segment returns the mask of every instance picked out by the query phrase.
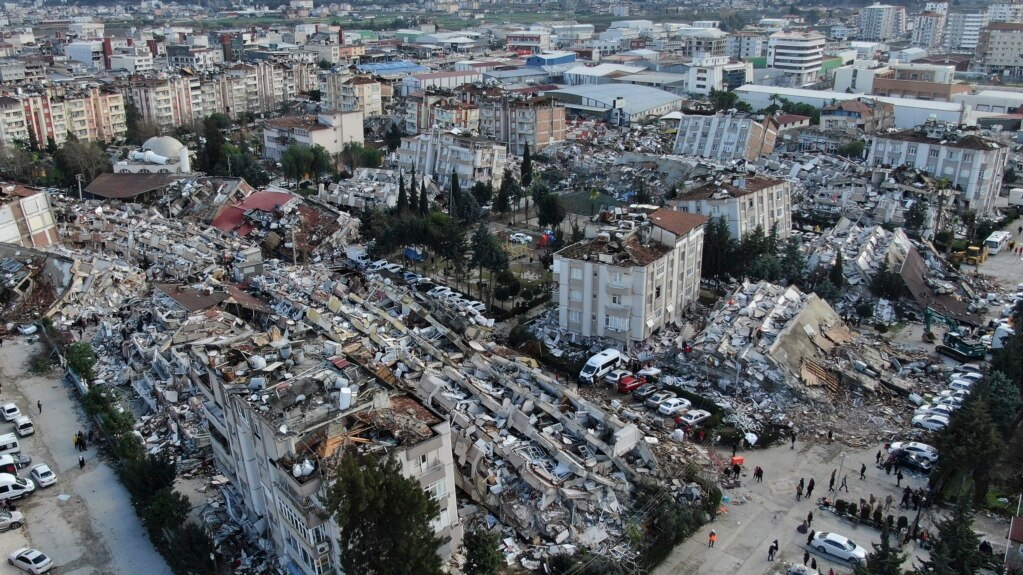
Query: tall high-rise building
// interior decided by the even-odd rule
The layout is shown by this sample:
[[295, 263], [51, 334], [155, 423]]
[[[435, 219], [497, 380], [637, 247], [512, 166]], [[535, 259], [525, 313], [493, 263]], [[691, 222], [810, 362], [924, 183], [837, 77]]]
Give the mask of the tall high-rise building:
[[861, 40], [880, 41], [887, 41], [901, 38], [905, 34], [907, 26], [907, 19], [905, 7], [880, 4], [875, 4], [861, 9], [859, 13], [859, 32], [858, 36]]
[[974, 53], [977, 47], [981, 30], [987, 23], [987, 17], [986, 12], [954, 12], [947, 15], [944, 39], [944, 46], [947, 51], [959, 53]]
[[1023, 3], [1017, 2], [1000, 2], [988, 6], [987, 11], [987, 19], [988, 23], [1018, 23], [1023, 22]]
[[912, 32], [912, 44], [929, 48], [943, 45], [945, 22], [946, 18], [944, 14], [937, 12], [923, 12], [915, 18], [914, 26]]
[[821, 70], [826, 39], [824, 35], [814, 32], [776, 32], [769, 37], [767, 67], [784, 71], [793, 77], [795, 83], [801, 85], [812, 83], [818, 80]]

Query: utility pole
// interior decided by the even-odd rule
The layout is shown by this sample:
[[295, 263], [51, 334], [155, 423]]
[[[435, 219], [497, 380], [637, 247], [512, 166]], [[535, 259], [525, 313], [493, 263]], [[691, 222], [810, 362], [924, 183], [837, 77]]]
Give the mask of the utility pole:
[[75, 176], [77, 182], [78, 188], [78, 197], [80, 201], [83, 200], [82, 186], [82, 182], [84, 178], [83, 174], [80, 173]]
[[298, 224], [296, 223], [292, 225], [291, 229], [292, 243], [293, 259], [293, 263], [297, 265], [298, 264], [297, 255], [297, 251], [296, 234], [295, 229]]

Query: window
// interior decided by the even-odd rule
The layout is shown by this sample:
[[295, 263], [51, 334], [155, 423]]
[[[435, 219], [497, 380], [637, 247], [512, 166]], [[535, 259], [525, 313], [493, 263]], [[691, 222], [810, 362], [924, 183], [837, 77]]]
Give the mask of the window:
[[446, 484], [444, 480], [441, 480], [424, 489], [427, 495], [431, 496], [434, 500], [439, 501], [445, 497], [447, 493], [446, 488]]
[[611, 281], [620, 283], [623, 282], [623, 273], [621, 272], [612, 272], [611, 277]]
[[973, 153], [964, 153], [963, 156], [963, 160], [964, 162], [968, 162], [972, 161], [973, 157]]
[[577, 310], [568, 310], [568, 322], [571, 323], [577, 323], [575, 324], [581, 323], [581, 312]]
[[580, 268], [572, 267], [570, 270], [570, 278], [573, 280], [581, 280], [583, 275], [582, 269]]
[[929, 157], [933, 158], [937, 158], [939, 154], [939, 150], [935, 148], [936, 149], [930, 149], [929, 152]]
[[622, 318], [606, 315], [605, 318], [605, 327], [612, 331], [626, 331], [628, 328], [628, 318]]
[[569, 299], [572, 301], [577, 301], [577, 302], [582, 300], [582, 294], [581, 290], [575, 289], [570, 289], [569, 292]]
[[661, 297], [661, 286], [656, 286], [655, 289], [655, 299], [657, 299]]
[[621, 295], [615, 294], [611, 296], [611, 303], [617, 305], [621, 305], [623, 299]]

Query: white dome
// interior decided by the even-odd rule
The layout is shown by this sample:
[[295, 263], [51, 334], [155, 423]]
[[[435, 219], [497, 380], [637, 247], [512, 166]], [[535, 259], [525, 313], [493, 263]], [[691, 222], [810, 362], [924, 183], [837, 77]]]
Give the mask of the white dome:
[[158, 155], [170, 158], [177, 158], [181, 149], [185, 146], [175, 138], [168, 136], [161, 136], [159, 137], [152, 137], [145, 142], [142, 146], [142, 151], [151, 151]]

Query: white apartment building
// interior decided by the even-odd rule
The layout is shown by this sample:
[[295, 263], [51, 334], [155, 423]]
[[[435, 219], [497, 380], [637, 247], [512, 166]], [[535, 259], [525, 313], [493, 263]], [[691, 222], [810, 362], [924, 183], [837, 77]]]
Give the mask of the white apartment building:
[[789, 181], [760, 177], [736, 176], [723, 183], [708, 183], [682, 194], [675, 202], [676, 209], [685, 212], [698, 214], [712, 218], [725, 218], [731, 237], [739, 239], [759, 226], [766, 233], [770, 233], [773, 227], [780, 238], [788, 237], [791, 229], [791, 193]]
[[947, 14], [944, 38], [944, 46], [947, 51], [958, 53], [974, 53], [978, 45], [981, 30], [987, 23], [987, 17], [986, 12], [973, 12], [969, 13], [959, 12]]
[[15, 99], [20, 100], [25, 111], [25, 119], [30, 129], [34, 130], [38, 142], [43, 146], [51, 137], [58, 146], [66, 142], [69, 131], [80, 140], [110, 142], [123, 138], [126, 132], [126, 124], [124, 102], [121, 94], [95, 85], [83, 84], [49, 87], [41, 92], [13, 95]]
[[924, 12], [915, 17], [911, 38], [914, 45], [930, 48], [938, 47], [943, 45], [946, 18], [944, 14], [936, 12]]
[[43, 248], [60, 243], [55, 217], [46, 193], [41, 190], [34, 190], [11, 184], [0, 189], [6, 197], [0, 201], [0, 242], [18, 245], [29, 248]]
[[957, 191], [955, 201], [959, 209], [975, 211], [981, 215], [993, 212], [1002, 182], [1003, 174], [1009, 154], [1009, 148], [998, 142], [970, 133], [963, 133], [954, 125], [931, 119], [915, 129], [892, 133], [876, 135], [868, 156], [869, 165], [909, 166], [924, 170], [936, 178], [947, 178]]
[[976, 64], [988, 74], [995, 74], [1013, 78], [1023, 77], [1023, 23], [993, 23], [984, 28], [981, 33], [976, 54]]
[[935, 12], [944, 15], [948, 15], [948, 9], [949, 3], [944, 1], [937, 2], [926, 2], [924, 10], [926, 12]]
[[901, 38], [905, 34], [907, 26], [907, 19], [905, 7], [879, 4], [862, 8], [859, 12], [859, 32], [858, 37], [863, 40], [884, 42]]
[[760, 34], [749, 32], [735, 32], [728, 35], [727, 43], [727, 53], [730, 58], [737, 59], [746, 59], [766, 56], [767, 50], [768, 38]]
[[811, 84], [819, 79], [826, 42], [826, 38], [821, 34], [814, 32], [776, 32], [769, 37], [767, 67], [783, 71], [794, 78], [795, 82], [799, 85]]
[[290, 145], [295, 144], [309, 147], [320, 145], [333, 157], [342, 151], [345, 144], [351, 143], [363, 144], [363, 117], [361, 112], [332, 112], [311, 116], [285, 117], [264, 121], [264, 158], [278, 161]]
[[759, 122], [747, 115], [720, 113], [711, 116], [695, 115], [683, 115], [679, 123], [674, 150], [676, 154], [710, 158], [720, 161], [742, 160], [755, 161], [764, 155], [770, 154], [774, 149], [778, 132], [771, 122]]
[[140, 51], [134, 54], [112, 54], [110, 57], [110, 70], [124, 70], [132, 74], [142, 74], [154, 71], [154, 64], [153, 57], [146, 51]]
[[663, 326], [679, 321], [687, 309], [698, 297], [702, 263], [703, 236], [707, 217], [662, 208], [651, 213], [638, 227], [619, 238], [619, 231], [600, 232], [595, 238], [584, 240], [563, 248], [554, 255], [554, 280], [558, 285], [559, 324], [561, 328], [583, 337], [600, 337], [627, 343], [645, 341]]
[[6, 96], [0, 96], [0, 145], [13, 145], [17, 142], [27, 142], [29, 138], [29, 127], [24, 108], [20, 100]]
[[100, 40], [90, 40], [67, 43], [64, 48], [65, 55], [70, 59], [84, 64], [89, 70], [101, 70], [105, 69], [105, 65], [103, 49], [103, 42]]
[[348, 79], [343, 83], [333, 87], [334, 92], [328, 96], [324, 92], [323, 101], [328, 109], [335, 109], [328, 106], [335, 105], [340, 111], [360, 111], [365, 116], [381, 115], [383, 111], [382, 100], [382, 88], [381, 83], [370, 77], [362, 76], [357, 76]]
[[24, 61], [13, 59], [7, 60], [0, 60], [0, 83], [12, 83], [24, 81], [26, 78], [26, 70]]
[[489, 140], [464, 134], [444, 131], [435, 128], [428, 133], [403, 138], [400, 146], [396, 151], [400, 168], [405, 171], [410, 171], [414, 168], [418, 172], [430, 177], [442, 188], [450, 186], [452, 171], [458, 174], [460, 184], [463, 189], [470, 187], [478, 181], [491, 182], [496, 190], [500, 185], [507, 160], [507, 150], [506, 145]]
[[988, 23], [1018, 23], [1023, 22], [1023, 3], [1011, 2], [1003, 2], [989, 5], [987, 8], [987, 19]]

